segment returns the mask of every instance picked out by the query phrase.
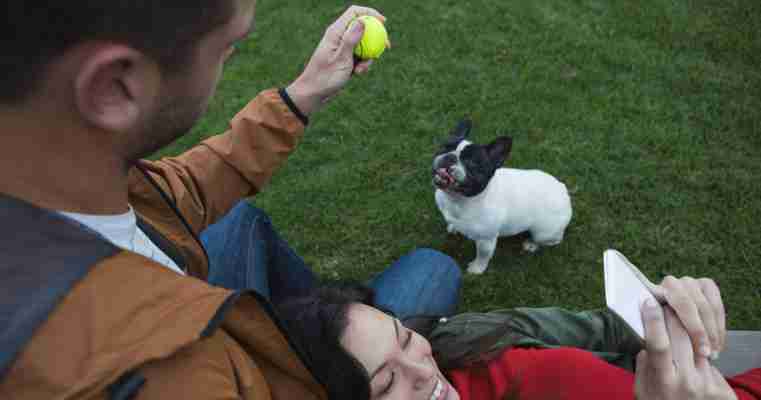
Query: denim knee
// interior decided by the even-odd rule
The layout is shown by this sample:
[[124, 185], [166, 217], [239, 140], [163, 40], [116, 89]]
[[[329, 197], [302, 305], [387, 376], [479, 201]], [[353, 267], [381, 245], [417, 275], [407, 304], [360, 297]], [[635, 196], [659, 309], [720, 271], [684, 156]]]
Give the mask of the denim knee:
[[253, 205], [246, 200], [242, 200], [237, 204], [223, 217], [208, 227], [200, 234], [200, 238], [205, 248], [210, 252], [213, 242], [217, 242], [217, 247], [221, 252], [222, 245], [228, 238], [239, 237], [245, 232], [249, 232], [257, 226], [267, 226], [270, 222], [269, 216], [262, 210]]
[[234, 218], [244, 221], [255, 221], [260, 220], [263, 222], [268, 223], [270, 220], [269, 216], [261, 209], [255, 206], [251, 203], [246, 200], [242, 200], [230, 211], [229, 216], [234, 216]]
[[462, 270], [455, 260], [451, 257], [437, 250], [426, 248], [421, 248], [412, 252], [409, 256], [416, 260], [421, 260], [418, 264], [418, 268], [425, 268], [432, 279], [450, 279], [456, 282], [458, 287], [462, 279]]
[[371, 281], [370, 286], [376, 290], [376, 304], [381, 308], [391, 312], [401, 319], [417, 315], [434, 315], [449, 316], [455, 312], [459, 301], [459, 294], [462, 283], [462, 273], [456, 262], [450, 257], [445, 254], [435, 250], [425, 248], [415, 250], [401, 258], [389, 268]]

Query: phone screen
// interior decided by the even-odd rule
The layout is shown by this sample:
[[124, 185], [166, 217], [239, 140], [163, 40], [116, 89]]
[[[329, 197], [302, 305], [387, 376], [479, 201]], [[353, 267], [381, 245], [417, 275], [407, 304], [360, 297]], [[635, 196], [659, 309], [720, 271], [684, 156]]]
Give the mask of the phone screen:
[[641, 273], [637, 274], [638, 270], [620, 253], [614, 250], [609, 250], [604, 253], [604, 270], [605, 294], [607, 306], [616, 313], [638, 334], [640, 338], [644, 339], [644, 327], [641, 315], [641, 306], [645, 300], [655, 298], [640, 277], [644, 277]]

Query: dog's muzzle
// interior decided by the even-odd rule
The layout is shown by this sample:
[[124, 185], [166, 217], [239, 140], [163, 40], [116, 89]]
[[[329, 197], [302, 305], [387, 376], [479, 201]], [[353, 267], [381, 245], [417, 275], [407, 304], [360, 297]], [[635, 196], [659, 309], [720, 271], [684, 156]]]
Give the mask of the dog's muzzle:
[[452, 176], [447, 168], [438, 168], [433, 171], [433, 182], [435, 186], [441, 189], [448, 189], [456, 184], [456, 179]]

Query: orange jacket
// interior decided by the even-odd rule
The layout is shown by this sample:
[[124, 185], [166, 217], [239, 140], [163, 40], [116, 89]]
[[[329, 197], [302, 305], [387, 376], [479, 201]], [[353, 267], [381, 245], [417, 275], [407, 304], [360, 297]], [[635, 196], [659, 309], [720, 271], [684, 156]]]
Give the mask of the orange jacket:
[[[5, 223], [0, 234], [0, 256], [9, 261], [0, 270], [0, 349], [17, 349], [0, 356], [0, 399], [221, 399], [326, 399], [326, 394], [288, 340], [268, 302], [254, 293], [237, 293], [206, 284], [208, 261], [197, 234], [226, 214], [237, 202], [261, 189], [296, 146], [304, 131], [303, 123], [294, 115], [275, 89], [261, 93], [232, 120], [229, 132], [210, 138], [180, 156], [154, 162], [143, 161], [130, 172], [130, 203], [137, 213], [142, 229], [190, 274], [184, 277], [138, 254], [118, 249], [98, 236], [51, 213], [9, 198], [0, 201], [0, 219], [15, 224], [15, 233]], [[38, 323], [28, 317], [49, 302], [51, 308]], [[58, 298], [49, 301], [49, 287], [65, 286]], [[17, 342], [24, 329], [32, 329], [29, 337]], [[9, 360], [3, 369], [3, 357]]]

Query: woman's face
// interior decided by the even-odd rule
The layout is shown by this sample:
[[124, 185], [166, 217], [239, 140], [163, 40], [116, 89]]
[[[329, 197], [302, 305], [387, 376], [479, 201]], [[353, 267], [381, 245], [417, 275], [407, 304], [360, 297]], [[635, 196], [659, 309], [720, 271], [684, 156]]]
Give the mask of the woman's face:
[[397, 399], [412, 400], [459, 400], [459, 395], [439, 370], [433, 358], [429, 342], [423, 337], [406, 328], [397, 320], [371, 307], [361, 304], [355, 304], [349, 307], [348, 318], [349, 324], [341, 340], [342, 346], [360, 362], [368, 372], [371, 380], [371, 399], [393, 400]]

